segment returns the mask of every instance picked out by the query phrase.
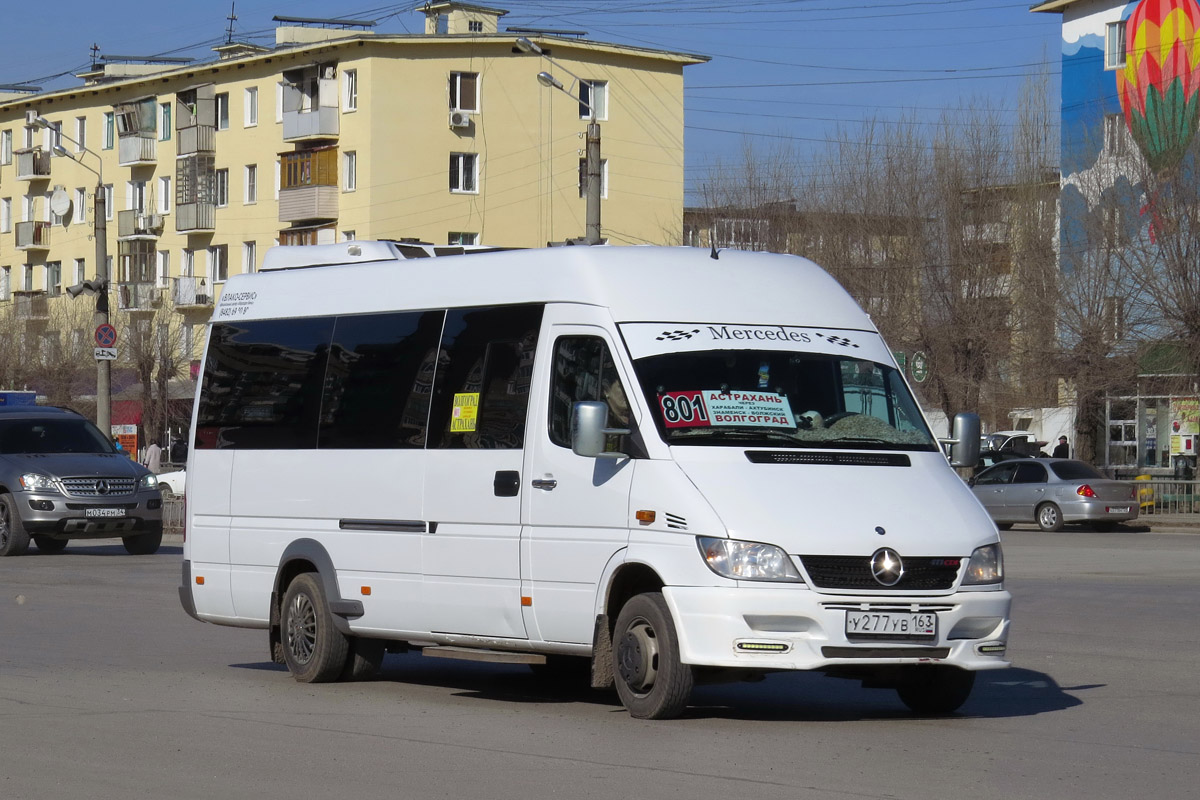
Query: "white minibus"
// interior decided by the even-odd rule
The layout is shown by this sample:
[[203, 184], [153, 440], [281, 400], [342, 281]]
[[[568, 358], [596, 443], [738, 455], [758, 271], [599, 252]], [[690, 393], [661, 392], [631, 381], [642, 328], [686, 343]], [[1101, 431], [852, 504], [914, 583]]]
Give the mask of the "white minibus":
[[894, 690], [917, 713], [948, 714], [967, 700], [977, 671], [1004, 668], [1010, 607], [997, 528], [953, 469], [978, 459], [978, 417], [958, 415], [948, 462], [884, 341], [866, 314], [830, 276], [807, 259], [774, 254], [659, 247], [564, 247], [448, 255], [387, 241], [272, 249], [260, 273], [230, 277], [211, 317], [193, 417], [181, 602], [196, 620], [267, 630], [271, 656], [301, 682], [349, 680], [372, 674], [388, 652], [530, 664], [538, 671], [589, 674], [594, 688], [613, 687], [633, 717], [668, 718], [684, 711], [695, 681], [755, 678], [773, 671], [815, 670]]

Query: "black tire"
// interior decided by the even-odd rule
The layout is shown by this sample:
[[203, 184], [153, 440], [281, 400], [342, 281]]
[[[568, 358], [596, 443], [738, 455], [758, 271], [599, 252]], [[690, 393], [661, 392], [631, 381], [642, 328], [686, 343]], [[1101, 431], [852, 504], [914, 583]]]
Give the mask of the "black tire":
[[359, 681], [366, 680], [376, 675], [381, 667], [385, 652], [385, 643], [381, 640], [358, 637], [351, 637], [348, 642], [346, 659], [339, 679], [343, 681]]
[[173, 499], [174, 495], [169, 485], [163, 484], [159, 484], [159, 488], [162, 500], [165, 502]]
[[1046, 532], [1056, 532], [1061, 530], [1064, 524], [1061, 511], [1057, 505], [1048, 502], [1038, 505], [1035, 512], [1035, 519], [1040, 529]]
[[643, 719], [666, 719], [678, 716], [685, 708], [690, 697], [694, 681], [692, 667], [681, 663], [677, 636], [668, 606], [660, 592], [638, 594], [625, 603], [618, 616], [613, 636], [613, 663], [616, 688], [621, 701], [633, 717]]
[[12, 494], [0, 494], [0, 557], [23, 555], [29, 547], [30, 537], [21, 520], [15, 500]]
[[302, 573], [294, 578], [285, 592], [280, 618], [285, 662], [294, 679], [304, 683], [318, 683], [336, 681], [346, 667], [349, 645], [347, 638], [334, 625], [325, 593], [316, 573]]
[[63, 539], [57, 539], [47, 536], [34, 534], [32, 538], [40, 553], [51, 554], [61, 553], [67, 546], [69, 540]]
[[122, 537], [123, 546], [130, 555], [148, 555], [156, 553], [161, 544], [163, 534], [161, 530], [156, 532], [126, 536]]
[[907, 674], [896, 689], [900, 700], [914, 713], [925, 715], [943, 715], [952, 713], [962, 706], [969, 697], [975, 681], [975, 673], [955, 667], [943, 666], [920, 666], [908, 668]]
[[1009, 530], [1013, 527], [1013, 523], [995, 523], [998, 530], [1005, 531]]

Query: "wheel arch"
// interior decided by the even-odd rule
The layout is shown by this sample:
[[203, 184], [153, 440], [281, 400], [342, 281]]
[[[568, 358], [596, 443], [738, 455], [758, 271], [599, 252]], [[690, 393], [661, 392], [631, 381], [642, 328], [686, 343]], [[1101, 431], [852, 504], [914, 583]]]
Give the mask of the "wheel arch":
[[324, 590], [334, 623], [342, 634], [351, 635], [348, 618], [362, 616], [365, 610], [361, 601], [341, 598], [332, 559], [323, 545], [314, 539], [305, 538], [293, 541], [285, 549], [280, 558], [271, 595], [270, 621], [271, 641], [275, 642], [279, 635], [281, 597], [290, 583], [297, 575], [305, 573], [316, 573]]

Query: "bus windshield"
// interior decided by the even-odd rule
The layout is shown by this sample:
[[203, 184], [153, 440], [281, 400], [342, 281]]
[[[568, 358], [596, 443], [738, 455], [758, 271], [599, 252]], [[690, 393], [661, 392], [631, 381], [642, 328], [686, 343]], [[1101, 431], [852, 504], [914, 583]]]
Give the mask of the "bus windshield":
[[636, 359], [635, 369], [661, 436], [672, 445], [767, 446], [933, 451], [938, 447], [901, 375], [891, 366], [851, 357], [773, 350], [715, 350], [669, 353]]

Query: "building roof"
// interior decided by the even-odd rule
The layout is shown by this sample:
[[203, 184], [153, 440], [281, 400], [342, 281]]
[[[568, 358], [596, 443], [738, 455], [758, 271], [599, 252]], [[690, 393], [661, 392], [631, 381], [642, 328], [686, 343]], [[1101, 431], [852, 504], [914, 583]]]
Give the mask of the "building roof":
[[[279, 46], [262, 52], [191, 63], [182, 66], [164, 65], [163, 69], [104, 81], [15, 97], [0, 98], [0, 109], [22, 105], [27, 107], [41, 100], [67, 96], [97, 94], [119, 87], [160, 81], [193, 73], [213, 73], [219, 70], [236, 69], [285, 55], [325, 52], [344, 49], [363, 44], [413, 48], [436, 46], [515, 42], [516, 36], [510, 33], [459, 35], [421, 34], [390, 34], [356, 33], [350, 35], [308, 43]], [[613, 55], [624, 55], [677, 63], [685, 66], [709, 62], [712, 57], [638, 46], [546, 35], [533, 36], [548, 52], [551, 44], [560, 52], [570, 50]]]
[[1081, 1], [1082, 0], [1045, 0], [1045, 2], [1038, 3], [1030, 7], [1030, 12], [1043, 12], [1060, 13], [1067, 7]]

